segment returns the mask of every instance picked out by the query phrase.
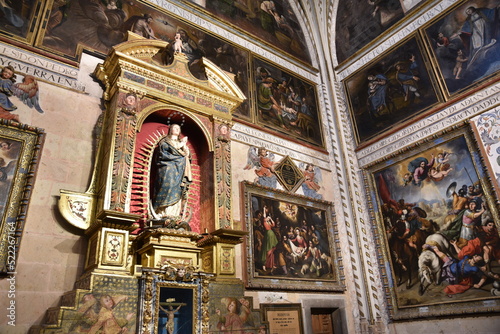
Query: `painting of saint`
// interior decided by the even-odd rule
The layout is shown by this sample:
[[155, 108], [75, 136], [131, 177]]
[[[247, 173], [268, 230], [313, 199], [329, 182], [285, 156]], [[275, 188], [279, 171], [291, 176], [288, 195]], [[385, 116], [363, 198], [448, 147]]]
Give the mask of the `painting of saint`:
[[498, 23], [500, 0], [483, 0], [481, 1], [469, 1], [458, 7], [426, 29], [428, 39], [432, 46], [433, 53], [450, 94], [458, 92], [483, 79], [491, 76], [500, 70], [500, 48]]
[[352, 117], [356, 127], [358, 141], [362, 142], [384, 132], [388, 128], [407, 120], [424, 111], [439, 101], [436, 89], [433, 85], [430, 74], [424, 64], [424, 59], [416, 39], [412, 38], [392, 52], [363, 70], [359, 71], [345, 81]]
[[493, 221], [496, 213], [489, 205], [464, 135], [442, 141], [437, 145], [428, 144], [423, 152], [400, 159], [396, 163], [372, 174], [377, 193], [381, 218], [381, 230], [387, 243], [387, 251], [392, 270], [394, 288], [399, 309], [426, 304], [469, 300], [489, 297], [493, 281], [500, 279], [500, 266], [494, 254], [499, 254], [498, 232]]
[[[339, 64], [343, 62], [362, 48], [367, 45], [400, 20], [424, 0], [407, 0], [403, 1], [397, 0], [352, 0], [339, 2], [336, 24], [336, 31], [337, 59]], [[363, 21], [363, 25], [358, 23]]]
[[188, 0], [194, 3], [215, 15], [224, 22], [228, 22], [241, 29], [263, 40], [268, 44], [289, 54], [307, 63], [311, 63], [310, 56], [306, 50], [308, 50], [303, 32], [296, 16], [288, 1], [282, 0], [275, 0], [271, 1], [265, 0], [240, 0], [234, 1], [216, 0], [206, 1]]
[[0, 219], [2, 219], [6, 211], [10, 192], [13, 182], [15, 171], [17, 167], [22, 145], [20, 142], [4, 137], [0, 137]]
[[317, 146], [323, 146], [323, 141], [320, 117], [316, 97], [316, 91], [314, 86], [292, 75], [258, 59], [254, 59], [255, 87], [256, 90], [255, 103], [257, 107], [257, 120], [258, 124], [269, 127], [288, 136], [296, 138], [302, 141], [305, 141]]

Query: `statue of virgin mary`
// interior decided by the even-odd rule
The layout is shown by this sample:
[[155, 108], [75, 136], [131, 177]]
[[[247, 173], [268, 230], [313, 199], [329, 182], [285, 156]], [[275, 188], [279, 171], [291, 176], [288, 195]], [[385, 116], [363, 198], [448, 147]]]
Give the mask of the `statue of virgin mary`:
[[189, 159], [190, 155], [189, 149], [187, 145], [187, 137], [180, 138], [181, 130], [179, 124], [172, 124], [169, 130], [169, 134], [159, 142], [157, 151], [154, 162], [157, 168], [157, 176], [153, 186], [152, 206], [154, 211], [154, 215], [159, 218], [172, 217], [180, 217], [182, 213], [184, 200], [186, 199], [189, 186], [192, 181], [191, 167]]

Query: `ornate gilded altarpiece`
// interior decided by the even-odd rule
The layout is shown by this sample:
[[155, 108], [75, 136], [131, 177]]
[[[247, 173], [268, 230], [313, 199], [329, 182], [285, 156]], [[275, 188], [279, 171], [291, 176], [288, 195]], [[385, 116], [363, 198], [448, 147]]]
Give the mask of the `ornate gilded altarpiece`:
[[42, 129], [29, 126], [24, 126], [16, 122], [0, 119], [0, 276], [13, 275], [16, 270], [17, 257], [19, 250], [32, 189], [35, 180], [35, 176], [45, 134]]
[[[170, 306], [177, 308], [184, 322], [190, 322], [189, 333], [206, 332], [207, 319], [201, 317], [207, 298], [202, 277], [214, 276], [231, 282], [236, 281], [234, 245], [242, 242], [245, 231], [233, 230], [231, 194], [231, 160], [230, 137], [232, 112], [246, 98], [229, 75], [207, 59], [203, 57], [203, 67], [207, 80], [198, 79], [191, 73], [186, 55], [181, 52], [171, 53], [168, 42], [143, 38], [130, 32], [128, 41], [114, 47], [103, 64], [97, 66], [94, 75], [103, 84], [106, 109], [102, 119], [94, 172], [90, 186], [85, 193], [62, 190], [58, 208], [69, 223], [85, 231], [89, 239], [84, 275], [89, 293], [93, 294], [93, 282], [96, 276], [133, 278], [142, 276], [141, 315], [139, 329], [143, 333], [162, 332], [159, 328], [166, 328]], [[189, 148], [191, 172], [189, 187], [180, 202], [183, 208], [177, 215], [160, 216], [152, 207], [157, 166], [155, 158], [162, 142], [174, 131], [179, 131], [182, 142]], [[153, 290], [143, 288], [150, 281], [149, 274], [161, 270], [163, 279]], [[63, 309], [51, 310], [52, 319], [61, 319]], [[100, 300], [101, 304], [114, 298], [100, 295], [93, 300]], [[130, 325], [128, 313], [119, 313], [125, 317]], [[150, 302], [154, 302], [154, 310], [150, 308]]]

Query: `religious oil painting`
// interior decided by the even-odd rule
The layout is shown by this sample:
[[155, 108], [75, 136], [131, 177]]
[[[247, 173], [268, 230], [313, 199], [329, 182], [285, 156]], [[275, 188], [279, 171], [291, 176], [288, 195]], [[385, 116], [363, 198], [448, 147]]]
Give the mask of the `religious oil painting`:
[[245, 196], [246, 225], [249, 235], [247, 242], [247, 283], [249, 287], [259, 287], [302, 290], [331, 290], [339, 287], [338, 280], [337, 255], [337, 242], [333, 240], [332, 213], [331, 203], [323, 201], [316, 201], [300, 196], [293, 195], [248, 183], [242, 183]]
[[311, 63], [305, 37], [290, 1], [284, 0], [265, 1], [245, 0], [228, 1], [224, 0], [188, 0], [214, 15], [220, 20], [233, 26], [232, 28], [240, 29], [253, 35], [261, 39], [273, 47], [281, 50], [291, 55], [304, 62]]
[[500, 12], [500, 0], [475, 0], [466, 2], [452, 10], [428, 27], [425, 32], [438, 68], [449, 94], [460, 92], [496, 74], [500, 69], [500, 30], [498, 24]]
[[[23, 42], [31, 43], [35, 35], [35, 30], [40, 22], [42, 11], [46, 1], [38, 0], [2, 0], [0, 3], [0, 34], [19, 40]], [[56, 2], [65, 2], [65, 0], [53, 0]]]
[[[206, 57], [222, 69], [232, 74], [236, 83], [246, 96], [249, 96], [248, 75], [249, 53], [241, 48], [215, 37], [188, 24], [149, 6], [142, 1], [100, 0], [85, 1], [68, 0], [64, 1], [55, 1], [52, 7], [47, 11], [47, 28], [39, 42], [39, 46], [53, 53], [60, 54], [72, 60], [78, 60], [83, 48], [105, 55], [113, 46], [123, 42], [127, 39], [128, 31], [144, 38], [169, 42], [173, 52], [176, 39], [182, 40], [181, 52], [188, 58], [190, 72], [199, 79], [206, 79], [202, 64], [202, 58]], [[244, 102], [235, 113], [243, 117], [250, 117], [248, 102]], [[61, 13], [62, 19], [57, 20], [57, 13]]]
[[266, 62], [256, 58], [253, 61], [253, 67], [255, 88], [256, 92], [255, 97], [255, 102], [257, 110], [256, 123], [264, 127], [271, 128], [278, 132], [301, 141], [317, 146], [324, 146], [322, 134], [322, 124], [318, 106], [316, 89], [314, 85]]
[[391, 128], [393, 129], [401, 123], [405, 122], [427, 110], [439, 101], [438, 93], [430, 74], [425, 65], [425, 60], [422, 54], [420, 44], [416, 37], [412, 37], [386, 56], [369, 65], [346, 80], [345, 84], [352, 118], [355, 126], [358, 142], [363, 142], [376, 136]]
[[[336, 24], [336, 43], [337, 59], [339, 64], [343, 62], [381, 35], [385, 31], [393, 26], [404, 17], [410, 14], [412, 10], [425, 1], [421, 0], [348, 0], [339, 2]], [[363, 22], [363, 24], [358, 23]]]
[[[378, 223], [378, 232], [385, 245], [381, 248], [385, 258], [384, 269], [390, 271], [386, 284], [390, 295], [389, 301], [394, 307], [392, 316], [397, 319], [414, 318], [450, 314], [462, 314], [465, 308], [474, 308], [475, 312], [495, 309], [500, 311], [500, 301], [496, 296], [500, 295], [497, 284], [500, 279], [500, 247], [498, 211], [490, 191], [489, 181], [477, 150], [477, 145], [468, 126], [455, 131], [431, 138], [396, 158], [373, 168], [371, 181], [375, 190], [375, 213]], [[456, 302], [468, 302], [457, 308]]]
[[11, 121], [0, 120], [0, 276], [7, 275], [11, 272], [15, 272], [16, 263], [31, 192], [30, 190], [34, 183], [34, 178], [44, 134], [41, 129], [25, 127]]

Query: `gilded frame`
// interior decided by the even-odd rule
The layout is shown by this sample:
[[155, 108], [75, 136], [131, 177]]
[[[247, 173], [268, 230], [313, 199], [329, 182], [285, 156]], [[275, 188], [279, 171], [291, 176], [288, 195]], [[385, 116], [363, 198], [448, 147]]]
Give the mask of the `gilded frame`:
[[[370, 201], [372, 218], [375, 224], [374, 231], [377, 237], [377, 251], [380, 256], [379, 265], [382, 273], [388, 306], [391, 318], [397, 320], [459, 315], [469, 313], [500, 312], [500, 298], [490, 295], [493, 278], [489, 278], [480, 289], [471, 288], [463, 293], [455, 294], [445, 289], [448, 285], [444, 280], [437, 269], [432, 274], [432, 282], [418, 280], [424, 276], [421, 264], [436, 251], [426, 250], [423, 244], [437, 242], [440, 248], [449, 245], [447, 253], [458, 262], [457, 253], [451, 250], [453, 246], [447, 240], [458, 238], [445, 229], [453, 225], [453, 220], [448, 219], [452, 213], [464, 212], [465, 208], [453, 212], [449, 211], [457, 205], [452, 199], [462, 197], [459, 187], [463, 184], [477, 186], [482, 192], [482, 199], [488, 209], [483, 218], [493, 218], [499, 231], [498, 209], [492, 196], [490, 180], [477, 148], [477, 143], [469, 126], [464, 125], [458, 129], [448, 129], [439, 134], [423, 140], [367, 167], [365, 173]], [[407, 178], [406, 171], [413, 162], [424, 157], [429, 158], [443, 152], [450, 153], [447, 169], [441, 166], [440, 171], [450, 171], [440, 180], [429, 168], [425, 177]], [[410, 231], [413, 221], [418, 221], [421, 227], [415, 232], [413, 242], [417, 251], [405, 246], [405, 222], [410, 222]], [[491, 261], [492, 272], [500, 273], [500, 266]], [[420, 218], [407, 218], [416, 212]], [[442, 268], [444, 262], [434, 256]], [[449, 235], [444, 238], [441, 233]]]
[[15, 273], [18, 254], [35, 177], [45, 133], [42, 129], [24, 125], [15, 122], [0, 119], [0, 195], [0, 218], [0, 276], [6, 276]]
[[443, 100], [432, 72], [427, 66], [428, 60], [424, 50], [422, 40], [417, 32], [399, 43], [391, 52], [380, 57], [371, 62], [355, 73], [344, 80], [344, 87], [346, 92], [351, 118], [354, 125], [357, 143], [360, 144], [380, 138], [387, 134], [388, 130], [394, 131], [398, 128], [402, 127], [428, 111]]
[[278, 134], [305, 143], [324, 149], [324, 138], [316, 84], [308, 81], [291, 72], [274, 65], [262, 59], [252, 55], [251, 64], [251, 86], [255, 93], [253, 97], [254, 111], [254, 124], [272, 130]]
[[[0, 36], [11, 39], [13, 39], [25, 44], [33, 44], [37, 31], [41, 24], [43, 17], [43, 11], [46, 5], [47, 1], [39, 0], [31, 0], [27, 1], [13, 1], [11, 6], [4, 4], [5, 8], [1, 9], [3, 14], [0, 20]], [[9, 15], [5, 15], [8, 11]]]
[[[250, 233], [245, 245], [246, 255], [245, 281], [248, 288], [262, 288], [282, 290], [316, 290], [343, 291], [344, 287], [340, 279], [341, 266], [339, 241], [337, 236], [332, 204], [326, 201], [316, 200], [265, 187], [260, 186], [247, 182], [242, 182], [245, 229]], [[263, 219], [269, 217], [275, 224], [271, 230], [265, 230], [266, 224]], [[267, 240], [274, 240], [275, 251], [269, 253], [273, 242]]]
[[299, 303], [293, 303], [287, 304], [282, 303], [278, 304], [262, 304], [260, 305], [263, 312], [263, 321], [267, 323], [268, 329], [268, 333], [285, 334], [304, 334], [304, 329], [302, 315], [302, 305]]
[[[494, 65], [500, 61], [500, 45], [497, 40], [500, 36], [496, 25], [494, 17], [499, 13], [500, 0], [485, 0], [480, 2], [472, 0], [465, 2], [460, 2], [419, 30], [421, 30], [427, 45], [434, 70], [438, 77], [446, 98], [455, 96], [477, 87], [494, 78], [498, 78], [498, 67]], [[472, 6], [476, 7], [481, 16], [487, 17], [483, 34], [488, 41], [481, 42], [481, 46], [472, 50], [471, 36], [475, 35], [470, 23], [466, 9]], [[460, 49], [462, 54], [458, 55]], [[490, 63], [493, 67], [489, 67]]]

